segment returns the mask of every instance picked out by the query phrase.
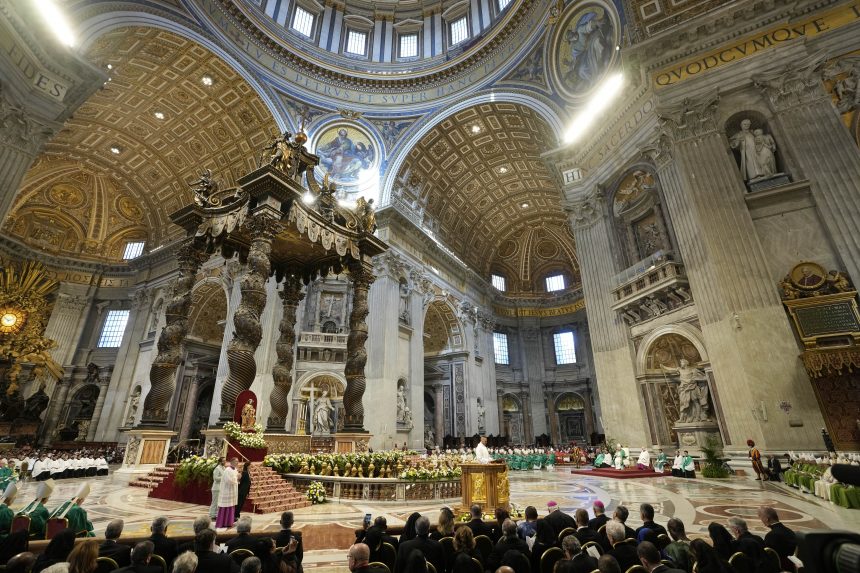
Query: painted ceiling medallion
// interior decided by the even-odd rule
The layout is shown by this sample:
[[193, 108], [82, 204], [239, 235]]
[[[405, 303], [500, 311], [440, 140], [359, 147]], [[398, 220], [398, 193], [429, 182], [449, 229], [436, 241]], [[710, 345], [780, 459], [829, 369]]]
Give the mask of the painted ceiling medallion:
[[314, 139], [312, 147], [314, 153], [320, 157], [320, 170], [322, 175], [328, 175], [331, 180], [340, 186], [361, 187], [374, 182], [378, 184], [379, 170], [379, 152], [377, 144], [366, 130], [352, 122], [336, 122], [322, 128]]

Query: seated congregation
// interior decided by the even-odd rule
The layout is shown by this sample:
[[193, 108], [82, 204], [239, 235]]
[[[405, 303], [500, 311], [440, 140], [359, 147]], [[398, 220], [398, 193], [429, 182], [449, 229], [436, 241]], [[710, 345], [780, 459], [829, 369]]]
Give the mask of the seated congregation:
[[[775, 509], [762, 505], [757, 514], [770, 532], [763, 538], [750, 533], [744, 519], [731, 517], [725, 526], [715, 522], [709, 525], [709, 539], [688, 539], [683, 522], [673, 517], [664, 525], [656, 523], [654, 507], [646, 502], [639, 507], [640, 528], [628, 527], [629, 510], [620, 504], [609, 517], [602, 502], [594, 501], [592, 513], [580, 508], [570, 515], [562, 511], [556, 502], [550, 501], [542, 518], [534, 506], [526, 507], [523, 518], [515, 521], [505, 509], [496, 509], [494, 521], [484, 521], [480, 505], [471, 506], [471, 520], [460, 522], [447, 506], [440, 511], [436, 525], [418, 512], [411, 514], [402, 528], [389, 528], [383, 516], [356, 532], [355, 542], [349, 550], [347, 565], [351, 571], [371, 573], [591, 573], [595, 571], [692, 573], [773, 572], [795, 570], [792, 558], [797, 545], [794, 532], [780, 523]], [[10, 573], [100, 573], [113, 570], [132, 573], [302, 573], [303, 543], [301, 532], [295, 531], [292, 511], [282, 513], [279, 534], [253, 533], [251, 518], [243, 515], [234, 532], [216, 533], [209, 515], [196, 518], [193, 524], [194, 536], [169, 537], [167, 517], [154, 518], [148, 539], [122, 539], [123, 520], [112, 520], [105, 529], [104, 540], [74, 538], [93, 534], [91, 529], [64, 528], [47, 534], [51, 541], [30, 541], [29, 529], [0, 528], [0, 561]], [[58, 508], [67, 516], [87, 498], [84, 490]], [[49, 483], [42, 482], [38, 496], [43, 496]], [[46, 497], [34, 501], [43, 507]]]

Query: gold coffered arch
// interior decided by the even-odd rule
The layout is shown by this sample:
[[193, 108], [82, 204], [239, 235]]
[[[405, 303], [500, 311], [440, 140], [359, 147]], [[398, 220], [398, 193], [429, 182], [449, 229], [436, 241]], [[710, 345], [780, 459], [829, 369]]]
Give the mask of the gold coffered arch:
[[[474, 105], [446, 117], [424, 134], [408, 153], [396, 173], [399, 181], [415, 181], [419, 196], [411, 198], [426, 206], [424, 225], [470, 267], [487, 277], [493, 268], [505, 268], [509, 277], [509, 289], [513, 292], [533, 290], [535, 271], [564, 268], [572, 279], [579, 282], [573, 237], [567, 230], [566, 218], [561, 206], [561, 192], [540, 155], [556, 146], [556, 138], [552, 128], [539, 112], [524, 104], [512, 102], [487, 102]], [[556, 249], [543, 248], [544, 257], [535, 255], [535, 248], [547, 241], [555, 243]], [[533, 234], [541, 235], [534, 241]]]
[[[31, 245], [45, 249], [45, 242], [32, 235], [39, 232], [20, 223], [32, 212], [49, 207], [65, 209], [61, 202], [53, 205], [46, 198], [57, 185], [70, 185], [86, 196], [94, 192], [80, 181], [100, 182], [103, 199], [86, 214], [86, 227], [64, 243], [67, 247], [54, 249], [76, 258], [119, 260], [122, 256], [122, 246], [126, 240], [145, 240], [149, 248], [161, 245], [181, 235], [181, 230], [170, 223], [168, 215], [192, 200], [187, 183], [198, 178], [201, 169], [210, 168], [224, 186], [233, 185], [237, 176], [253, 168], [257, 152], [277, 129], [274, 118], [254, 88], [217, 55], [196, 42], [169, 31], [151, 27], [135, 26], [111, 30], [88, 44], [85, 55], [92, 63], [108, 70], [112, 80], [88, 99], [53, 139], [26, 176], [9, 218], [4, 223], [4, 230]], [[105, 232], [122, 222], [123, 211], [135, 215], [128, 231]]]

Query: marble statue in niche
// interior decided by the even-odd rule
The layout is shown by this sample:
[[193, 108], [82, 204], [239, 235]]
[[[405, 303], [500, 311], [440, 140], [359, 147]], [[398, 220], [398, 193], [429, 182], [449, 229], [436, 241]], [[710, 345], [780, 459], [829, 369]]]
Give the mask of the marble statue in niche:
[[483, 434], [486, 430], [486, 412], [484, 407], [480, 398], [477, 398], [477, 429], [479, 434]]
[[130, 427], [134, 425], [134, 423], [139, 405], [141, 393], [141, 388], [138, 386], [130, 397], [129, 402], [128, 413], [125, 422], [125, 426]]
[[672, 368], [660, 363], [660, 367], [665, 373], [678, 376], [679, 416], [678, 420], [683, 423], [706, 421], [710, 419], [708, 400], [707, 378], [704, 372], [698, 368], [689, 365], [688, 360], [681, 358], [678, 368]]
[[398, 428], [406, 430], [413, 428], [413, 416], [411, 410], [407, 404], [406, 392], [407, 388], [405, 380], [401, 379], [398, 383], [396, 402], [396, 420]]
[[409, 305], [409, 300], [410, 290], [406, 281], [401, 281], [399, 285], [400, 306], [399, 311], [399, 317], [400, 321], [406, 324], [409, 324], [411, 319]]
[[740, 129], [730, 136], [729, 141], [731, 148], [735, 151], [742, 177], [752, 191], [761, 187], [760, 183], [771, 180], [780, 179], [789, 182], [784, 173], [779, 172], [776, 163], [776, 153], [777, 147], [775, 139], [761, 127], [754, 127], [751, 118], [743, 118], [740, 122]]
[[331, 401], [328, 396], [328, 391], [324, 390], [316, 402], [314, 412], [314, 433], [319, 434], [330, 434], [332, 426], [332, 417], [333, 407]]

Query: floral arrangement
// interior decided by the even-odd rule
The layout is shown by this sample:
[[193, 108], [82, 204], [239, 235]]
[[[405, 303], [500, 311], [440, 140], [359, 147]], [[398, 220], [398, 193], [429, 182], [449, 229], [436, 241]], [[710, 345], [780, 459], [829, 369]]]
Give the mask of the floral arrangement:
[[425, 481], [448, 480], [459, 478], [462, 474], [462, 469], [459, 467], [450, 468], [445, 466], [434, 468], [420, 466], [418, 467], [411, 467], [403, 471], [400, 475], [400, 479], [415, 481]]
[[459, 464], [459, 458], [451, 457], [436, 457], [418, 460], [409, 452], [391, 451], [368, 453], [328, 454], [274, 454], [265, 456], [263, 463], [281, 473], [289, 474], [294, 473], [325, 476], [371, 478], [396, 478], [414, 481], [433, 481], [459, 479], [462, 473]]
[[175, 473], [175, 482], [179, 487], [184, 487], [192, 483], [208, 488], [212, 486], [212, 474], [218, 462], [218, 458], [213, 456], [208, 458], [194, 455], [181, 461]]
[[320, 504], [326, 502], [326, 493], [323, 484], [319, 481], [312, 481], [306, 493], [306, 498], [314, 504]]
[[241, 446], [252, 449], [266, 449], [268, 446], [264, 438], [264, 427], [260, 424], [254, 424], [254, 433], [243, 431], [240, 425], [234, 422], [228, 422], [224, 424], [224, 429], [228, 437], [239, 443]]

